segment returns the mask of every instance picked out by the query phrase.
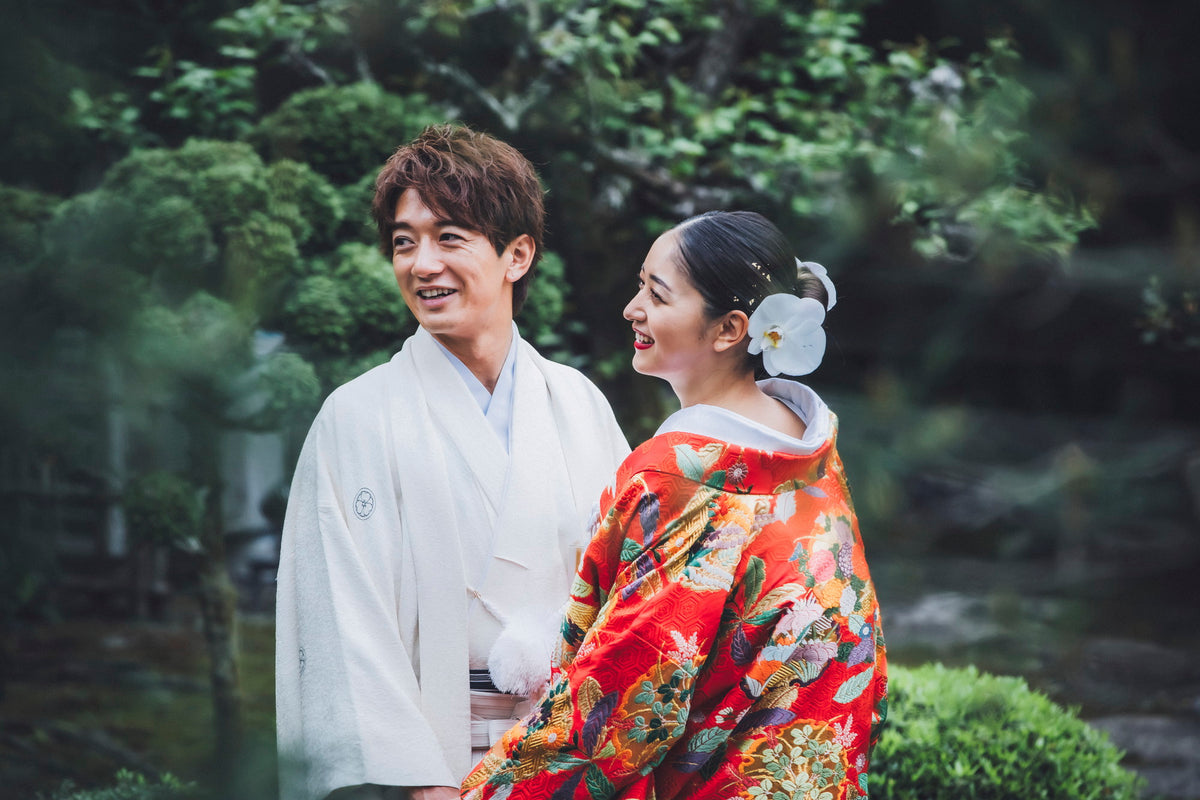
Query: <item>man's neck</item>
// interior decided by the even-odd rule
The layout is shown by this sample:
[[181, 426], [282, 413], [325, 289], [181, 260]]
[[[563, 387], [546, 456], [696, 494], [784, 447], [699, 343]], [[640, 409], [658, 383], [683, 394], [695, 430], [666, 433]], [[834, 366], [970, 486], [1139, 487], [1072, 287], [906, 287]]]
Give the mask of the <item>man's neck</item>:
[[513, 330], [511, 324], [501, 330], [484, 332], [470, 339], [452, 339], [439, 335], [434, 335], [438, 342], [459, 359], [490, 393], [494, 390], [512, 342]]

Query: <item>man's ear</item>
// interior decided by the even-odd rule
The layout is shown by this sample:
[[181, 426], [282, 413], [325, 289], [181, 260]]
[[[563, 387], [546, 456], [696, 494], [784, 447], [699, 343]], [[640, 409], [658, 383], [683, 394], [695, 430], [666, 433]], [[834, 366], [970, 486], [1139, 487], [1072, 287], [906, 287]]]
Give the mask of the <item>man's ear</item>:
[[532, 265], [534, 256], [536, 252], [536, 246], [530, 234], [522, 234], [511, 240], [504, 253], [511, 259], [505, 273], [506, 280], [511, 283], [515, 283], [526, 274]]
[[748, 331], [749, 320], [746, 314], [738, 309], [727, 313], [715, 321], [716, 331], [716, 337], [713, 344], [714, 348], [717, 352], [723, 352], [742, 343]]

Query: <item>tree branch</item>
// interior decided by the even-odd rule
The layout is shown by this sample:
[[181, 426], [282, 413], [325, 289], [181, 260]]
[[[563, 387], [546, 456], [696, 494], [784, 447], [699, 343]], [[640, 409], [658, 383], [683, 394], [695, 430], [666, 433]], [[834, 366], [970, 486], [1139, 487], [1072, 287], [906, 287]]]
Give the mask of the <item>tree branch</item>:
[[715, 101], [723, 88], [727, 85], [738, 62], [743, 45], [753, 25], [752, 16], [746, 7], [744, 0], [721, 0], [718, 14], [720, 21], [717, 27], [710, 33], [705, 42], [691, 87], [711, 101]]

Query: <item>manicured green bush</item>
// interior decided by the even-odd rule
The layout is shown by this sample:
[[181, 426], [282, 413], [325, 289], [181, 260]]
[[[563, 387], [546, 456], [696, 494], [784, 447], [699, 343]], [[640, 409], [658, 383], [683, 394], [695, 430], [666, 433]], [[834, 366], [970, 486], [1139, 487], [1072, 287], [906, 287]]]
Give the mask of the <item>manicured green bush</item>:
[[369, 170], [378, 170], [386, 158], [400, 145], [408, 141], [427, 124], [442, 121], [443, 114], [432, 106], [424, 95], [414, 94], [402, 97], [386, 92], [374, 84], [361, 83], [348, 86], [320, 87], [295, 93], [262, 121], [254, 136], [270, 161], [286, 158], [308, 164], [339, 186], [359, 180]]
[[975, 668], [951, 669], [937, 664], [911, 669], [891, 665], [889, 679], [890, 704], [888, 720], [872, 759], [869, 794], [877, 800], [1000, 800], [1042, 798], [1049, 800], [1136, 800], [1141, 779], [1119, 765], [1122, 754], [1103, 734], [1016, 677], [999, 677], [978, 672]]
[[322, 176], [306, 164], [287, 159], [282, 159], [268, 166], [267, 177], [271, 214], [290, 226], [297, 244], [326, 248], [336, 243], [336, 234], [345, 216], [340, 193]]

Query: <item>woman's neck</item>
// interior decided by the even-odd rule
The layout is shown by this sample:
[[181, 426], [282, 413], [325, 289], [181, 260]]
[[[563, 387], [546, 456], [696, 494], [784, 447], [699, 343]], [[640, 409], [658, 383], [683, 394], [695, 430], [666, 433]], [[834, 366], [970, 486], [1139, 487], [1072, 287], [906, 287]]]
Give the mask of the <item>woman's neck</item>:
[[804, 437], [806, 425], [790, 408], [780, 401], [764, 393], [758, 386], [752, 372], [741, 372], [734, 374], [717, 370], [697, 377], [687, 385], [671, 383], [684, 408], [696, 405], [710, 405], [730, 411], [789, 436], [799, 439]]

